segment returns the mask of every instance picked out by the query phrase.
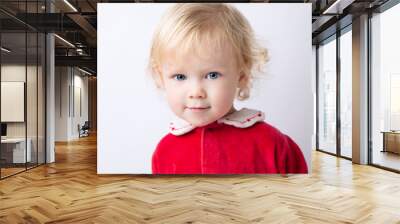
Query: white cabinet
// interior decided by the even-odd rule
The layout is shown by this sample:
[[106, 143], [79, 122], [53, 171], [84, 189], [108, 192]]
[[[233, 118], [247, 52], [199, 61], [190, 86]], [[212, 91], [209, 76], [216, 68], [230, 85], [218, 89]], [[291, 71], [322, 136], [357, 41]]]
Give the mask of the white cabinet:
[[[32, 155], [31, 150], [32, 146], [32, 142], [30, 138], [27, 138], [27, 149], [25, 152], [25, 138], [6, 138], [8, 139], [3, 139], [1, 140], [1, 144], [7, 147], [11, 147], [12, 149], [12, 163], [20, 163], [31, 162], [32, 160]], [[27, 161], [24, 160], [27, 159]]]

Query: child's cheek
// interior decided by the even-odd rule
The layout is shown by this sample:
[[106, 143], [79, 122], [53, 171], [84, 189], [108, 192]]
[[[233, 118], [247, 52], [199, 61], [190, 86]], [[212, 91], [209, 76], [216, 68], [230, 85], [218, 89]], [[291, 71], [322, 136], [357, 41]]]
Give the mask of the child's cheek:
[[169, 87], [166, 92], [167, 98], [168, 101], [172, 109], [173, 107], [174, 109], [182, 107], [184, 95], [183, 96], [182, 88], [177, 87], [173, 86], [169, 86]]
[[179, 98], [171, 94], [167, 95], [167, 98], [168, 104], [171, 110], [172, 111], [178, 116], [179, 116], [181, 112], [182, 114], [182, 104], [179, 99]]
[[234, 100], [235, 94], [235, 88], [230, 85], [225, 85], [227, 84], [219, 86], [219, 88], [214, 89], [213, 93], [211, 93], [213, 97], [213, 101], [223, 109], [221, 110], [224, 110], [231, 107]]
[[228, 81], [230, 82], [227, 82], [223, 83], [221, 87], [219, 89], [223, 90], [223, 93], [220, 95], [223, 95], [224, 100], [230, 101], [234, 102], [233, 101], [235, 97], [236, 91], [238, 84], [231, 80]]

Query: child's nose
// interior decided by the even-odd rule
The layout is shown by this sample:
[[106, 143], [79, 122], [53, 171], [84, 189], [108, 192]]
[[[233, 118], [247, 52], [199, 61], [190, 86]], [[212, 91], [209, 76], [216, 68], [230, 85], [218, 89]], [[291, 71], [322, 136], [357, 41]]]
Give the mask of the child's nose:
[[196, 86], [192, 88], [189, 95], [189, 98], [194, 99], [201, 98], [199, 99], [206, 98], [206, 93], [204, 89], [200, 86]]

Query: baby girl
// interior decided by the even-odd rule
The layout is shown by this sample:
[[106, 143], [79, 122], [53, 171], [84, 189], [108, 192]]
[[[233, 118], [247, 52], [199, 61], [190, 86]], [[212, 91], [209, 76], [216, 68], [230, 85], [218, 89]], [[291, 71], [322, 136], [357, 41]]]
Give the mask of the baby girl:
[[258, 110], [243, 108], [239, 110], [234, 108], [234, 99], [243, 100], [249, 98], [251, 83], [255, 73], [267, 60], [267, 50], [256, 43], [253, 31], [248, 21], [235, 7], [226, 4], [208, 3], [188, 3], [175, 5], [167, 11], [155, 32], [151, 48], [149, 66], [157, 87], [165, 92], [167, 103], [180, 121], [170, 123], [170, 132], [158, 144], [152, 158], [152, 169], [154, 174], [240, 174], [263, 173], [307, 173], [308, 169], [301, 150], [291, 138], [264, 121], [264, 113]]

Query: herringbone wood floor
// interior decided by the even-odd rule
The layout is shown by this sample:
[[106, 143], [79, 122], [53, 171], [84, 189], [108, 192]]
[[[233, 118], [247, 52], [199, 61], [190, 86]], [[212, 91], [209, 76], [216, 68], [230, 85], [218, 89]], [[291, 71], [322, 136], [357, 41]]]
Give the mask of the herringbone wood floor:
[[260, 175], [161, 177], [120, 175], [116, 176], [97, 176], [96, 171], [96, 137], [91, 137], [66, 144], [56, 144], [56, 163], [36, 168], [4, 180], [0, 181], [0, 223], [178, 223], [386, 223], [400, 223], [400, 175], [368, 166], [353, 165], [351, 162], [318, 152], [313, 152], [313, 170], [311, 175], [301, 175], [285, 177], [270, 175]]

